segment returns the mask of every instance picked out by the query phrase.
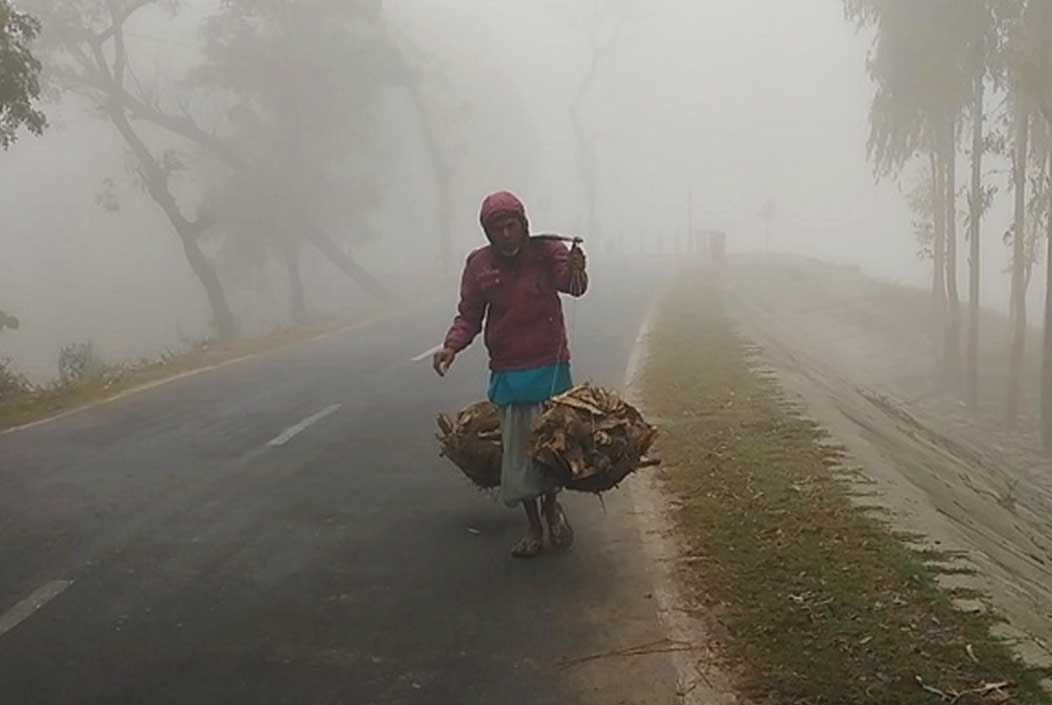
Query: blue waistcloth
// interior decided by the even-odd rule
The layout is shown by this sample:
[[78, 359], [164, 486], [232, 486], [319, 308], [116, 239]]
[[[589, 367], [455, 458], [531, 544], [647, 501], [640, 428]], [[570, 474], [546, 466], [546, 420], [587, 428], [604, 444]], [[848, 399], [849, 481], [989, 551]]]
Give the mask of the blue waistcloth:
[[491, 402], [499, 406], [506, 406], [516, 404], [538, 404], [567, 391], [573, 386], [569, 362], [529, 370], [517, 371], [491, 372], [488, 396]]

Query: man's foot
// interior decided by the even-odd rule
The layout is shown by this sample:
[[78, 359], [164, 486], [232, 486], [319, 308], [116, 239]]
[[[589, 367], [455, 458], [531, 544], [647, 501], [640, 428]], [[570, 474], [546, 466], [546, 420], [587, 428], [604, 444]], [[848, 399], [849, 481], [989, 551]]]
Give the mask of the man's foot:
[[543, 546], [543, 542], [540, 537], [532, 535], [526, 535], [512, 550], [512, 555], [517, 558], [532, 558], [537, 556], [542, 550]]
[[550, 540], [553, 547], [560, 548], [568, 548], [574, 543], [574, 532], [559, 502], [553, 499], [545, 503], [544, 512], [549, 529]]

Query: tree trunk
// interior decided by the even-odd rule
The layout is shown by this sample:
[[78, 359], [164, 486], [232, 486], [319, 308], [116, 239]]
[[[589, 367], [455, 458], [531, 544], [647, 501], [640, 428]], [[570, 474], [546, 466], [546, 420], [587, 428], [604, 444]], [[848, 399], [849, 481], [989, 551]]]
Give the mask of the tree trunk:
[[1029, 154], [1029, 114], [1025, 106], [1017, 103], [1015, 125], [1015, 142], [1013, 172], [1015, 203], [1013, 226], [1012, 286], [1011, 295], [1013, 308], [1007, 395], [1005, 413], [1005, 423], [1008, 428], [1014, 428], [1018, 420], [1020, 396], [1021, 369], [1025, 347], [1026, 325], [1025, 276], [1025, 223], [1027, 162]]
[[933, 369], [932, 379], [939, 383], [943, 380], [944, 340], [943, 330], [945, 326], [946, 300], [945, 271], [945, 188], [944, 171], [940, 143], [936, 142], [929, 153], [932, 180], [933, 238], [932, 310], [931, 317], [932, 344], [934, 355], [932, 359]]
[[305, 224], [305, 233], [307, 240], [344, 273], [372, 295], [385, 302], [393, 300], [393, 295], [381, 282], [360, 266], [339, 247], [326, 233], [316, 226], [309, 224]]
[[[1050, 196], [1046, 219], [1046, 271], [1044, 327], [1042, 380], [1041, 413], [1042, 443], [1046, 454], [1052, 453], [1052, 198]], [[1046, 178], [1046, 189], [1052, 197], [1052, 156], [1048, 158], [1048, 172]]]
[[122, 106], [114, 105], [109, 112], [112, 123], [135, 154], [149, 194], [165, 213], [181, 241], [188, 263], [204, 288], [213, 314], [213, 323], [217, 336], [221, 339], [230, 339], [236, 332], [235, 320], [215, 268], [201, 250], [197, 241], [199, 229], [183, 215], [168, 187], [167, 177], [143, 141], [132, 127]]
[[974, 89], [973, 119], [972, 174], [970, 211], [969, 304], [969, 323], [966, 356], [965, 389], [965, 399], [967, 407], [975, 414], [978, 409], [978, 357], [980, 313], [980, 244], [982, 209], [982, 165], [984, 145], [983, 133], [984, 85], [985, 72], [981, 69], [977, 72]]
[[288, 274], [291, 314], [293, 322], [300, 325], [305, 322], [307, 318], [306, 300], [300, 271], [299, 242], [287, 242], [282, 253]]
[[933, 314], [941, 327], [946, 305], [945, 268], [945, 213], [944, 200], [945, 190], [942, 163], [935, 149], [929, 155], [931, 167], [932, 183], [933, 223], [934, 228], [933, 249], [933, 281], [932, 286]]
[[947, 304], [943, 369], [948, 386], [955, 392], [960, 392], [961, 366], [960, 337], [961, 317], [957, 278], [957, 222], [956, 199], [956, 119], [952, 117], [948, 120], [946, 140], [944, 147], [945, 171], [946, 284]]
[[205, 289], [213, 314], [213, 324], [217, 335], [222, 341], [233, 337], [236, 331], [235, 319], [230, 309], [218, 275], [214, 267], [200, 248], [196, 236], [179, 233], [184, 252], [191, 269]]

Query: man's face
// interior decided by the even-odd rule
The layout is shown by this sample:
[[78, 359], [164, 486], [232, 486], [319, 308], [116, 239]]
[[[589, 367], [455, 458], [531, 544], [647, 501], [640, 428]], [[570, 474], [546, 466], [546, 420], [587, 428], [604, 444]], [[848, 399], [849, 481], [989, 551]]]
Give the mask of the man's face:
[[527, 234], [522, 222], [517, 216], [505, 216], [497, 219], [488, 228], [489, 235], [494, 246], [503, 257], [514, 258], [520, 253], [525, 243]]

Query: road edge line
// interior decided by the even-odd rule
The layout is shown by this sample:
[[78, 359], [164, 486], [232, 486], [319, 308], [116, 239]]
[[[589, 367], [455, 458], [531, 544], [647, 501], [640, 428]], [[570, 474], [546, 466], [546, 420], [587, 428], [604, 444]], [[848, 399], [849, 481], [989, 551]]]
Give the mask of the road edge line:
[[[715, 665], [715, 655], [709, 646], [708, 631], [702, 621], [692, 616], [687, 609], [690, 604], [677, 581], [674, 569], [683, 553], [677, 537], [677, 530], [667, 515], [668, 498], [653, 474], [639, 473], [630, 477], [625, 484], [646, 560], [650, 563], [654, 597], [657, 615], [669, 639], [694, 645], [695, 649], [669, 653], [669, 657], [677, 676], [677, 696], [684, 705], [731, 705], [741, 702], [731, 685]], [[642, 322], [625, 371], [624, 387], [626, 400], [646, 415], [641, 376], [649, 355], [649, 337], [659, 309], [669, 293], [662, 291], [656, 294]]]
[[412, 309], [409, 309], [350, 324], [312, 337], [237, 357], [210, 365], [189, 370], [123, 390], [117, 394], [87, 403], [37, 420], [0, 430], [0, 436], [12, 434], [48, 424], [97, 408], [109, 405], [129, 397], [133, 396], [186, 379], [244, 362], [248, 360], [266, 356], [281, 350], [308, 344], [380, 323], [409, 313]]

